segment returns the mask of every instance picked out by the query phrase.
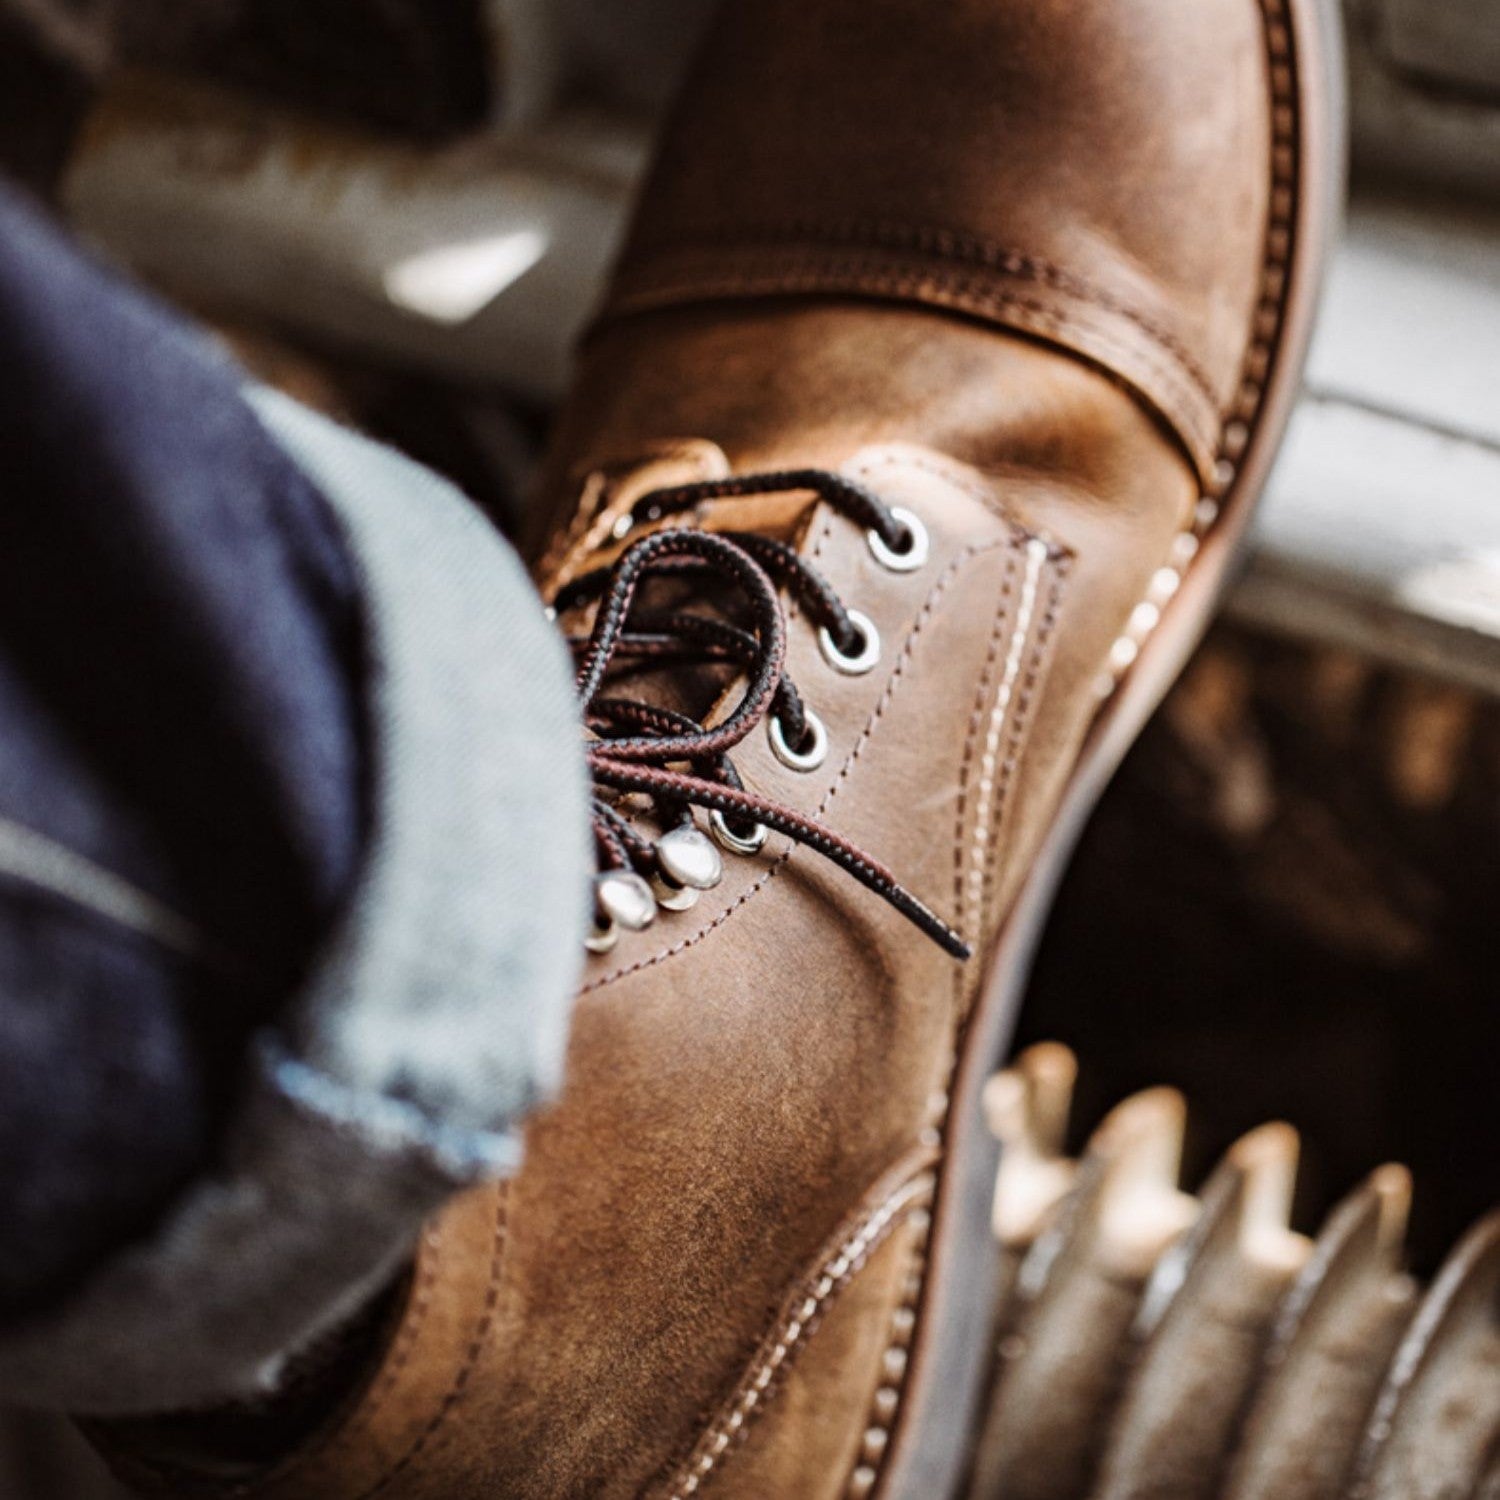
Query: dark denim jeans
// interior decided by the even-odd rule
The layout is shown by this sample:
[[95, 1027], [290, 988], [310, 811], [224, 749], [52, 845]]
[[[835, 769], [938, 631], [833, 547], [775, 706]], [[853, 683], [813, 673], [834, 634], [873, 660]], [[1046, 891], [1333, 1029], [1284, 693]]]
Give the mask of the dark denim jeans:
[[11, 193], [0, 197], [0, 1124], [0, 1398], [102, 1411], [162, 1409], [266, 1388], [283, 1356], [391, 1272], [422, 1215], [462, 1183], [514, 1166], [517, 1119], [554, 1083], [585, 906], [586, 827], [580, 751], [566, 661], [517, 562], [477, 513], [435, 476], [266, 392], [246, 392], [244, 376], [197, 331], [79, 254], [62, 233]]

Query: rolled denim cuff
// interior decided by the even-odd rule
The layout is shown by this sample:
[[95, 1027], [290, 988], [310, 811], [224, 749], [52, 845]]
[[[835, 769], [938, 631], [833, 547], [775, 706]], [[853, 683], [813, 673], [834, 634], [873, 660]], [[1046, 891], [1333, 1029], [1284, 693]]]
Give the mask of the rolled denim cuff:
[[0, 1337], [0, 1392], [11, 1401], [108, 1416], [180, 1410], [272, 1391], [289, 1355], [353, 1312], [395, 1274], [423, 1218], [459, 1188], [512, 1171], [520, 1159], [519, 1122], [556, 1088], [587, 922], [588, 820], [581, 736], [567, 657], [518, 559], [465, 499], [428, 471], [268, 391], [249, 393], [264, 423], [332, 503], [363, 585], [372, 825], [358, 888], [305, 988], [285, 1009], [279, 1031], [261, 1037], [214, 1175], [191, 1186], [152, 1235], [122, 1251], [61, 1307]]

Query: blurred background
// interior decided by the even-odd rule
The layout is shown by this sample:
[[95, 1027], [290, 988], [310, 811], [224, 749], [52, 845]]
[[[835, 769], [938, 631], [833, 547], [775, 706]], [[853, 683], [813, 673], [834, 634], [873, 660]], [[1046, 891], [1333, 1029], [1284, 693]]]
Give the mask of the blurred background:
[[[1190, 1099], [1189, 1178], [1261, 1120], [1287, 1118], [1304, 1133], [1296, 1221], [1311, 1228], [1340, 1194], [1385, 1159], [1414, 1169], [1413, 1263], [1429, 1274], [1462, 1230], [1500, 1197], [1500, 1029], [1495, 1025], [1500, 883], [1500, 9], [1493, 0], [1345, 0], [1352, 170], [1347, 222], [1299, 414], [1226, 614], [1116, 780], [1087, 833], [1044, 943], [1021, 1026], [1023, 1042], [1055, 1037], [1080, 1055], [1078, 1131], [1137, 1086], [1175, 1083]], [[406, 449], [454, 478], [504, 526], [514, 526], [575, 341], [599, 292], [649, 152], [652, 133], [712, 0], [214, 0], [185, 5], [14, 0], [0, 8], [0, 143], [5, 169], [54, 201], [88, 240], [209, 322], [261, 377]], [[29, 1426], [0, 1450], [0, 1497], [105, 1495], [81, 1455]]]

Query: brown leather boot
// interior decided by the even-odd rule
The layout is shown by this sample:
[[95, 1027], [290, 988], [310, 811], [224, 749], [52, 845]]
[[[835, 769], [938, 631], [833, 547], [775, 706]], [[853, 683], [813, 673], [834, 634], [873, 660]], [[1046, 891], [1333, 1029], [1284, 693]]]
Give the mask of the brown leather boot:
[[601, 858], [656, 880], [613, 874], [600, 882], [601, 926], [577, 1013], [565, 1098], [535, 1123], [519, 1178], [461, 1201], [429, 1232], [382, 1361], [348, 1412], [260, 1482], [229, 1487], [157, 1478], [167, 1492], [326, 1500], [606, 1497], [942, 1500], [953, 1492], [990, 1325], [981, 1276], [990, 1172], [977, 1095], [1008, 1033], [1030, 946], [1065, 855], [1099, 789], [1195, 640], [1274, 453], [1297, 386], [1335, 189], [1328, 61], [1310, 0], [730, 0], [673, 126], [562, 427], [548, 486], [555, 526], [538, 568], [566, 623], [599, 620], [581, 658], [594, 731]]

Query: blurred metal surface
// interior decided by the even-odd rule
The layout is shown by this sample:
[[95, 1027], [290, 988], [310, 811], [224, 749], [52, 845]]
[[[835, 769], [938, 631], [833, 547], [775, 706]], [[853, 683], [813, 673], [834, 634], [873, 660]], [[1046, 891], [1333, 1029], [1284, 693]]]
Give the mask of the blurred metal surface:
[[1307, 377], [1307, 391], [1257, 523], [1250, 566], [1230, 604], [1238, 618], [1278, 632], [1355, 649], [1376, 658], [1500, 694], [1500, 211], [1373, 194], [1354, 199], [1343, 246], [1335, 263]]
[[[1185, 1118], [1180, 1098], [1170, 1090], [1151, 1090], [1121, 1104], [1089, 1141], [1070, 1191], [1051, 1207], [1027, 1248], [1002, 1243], [999, 1254], [1024, 1257], [997, 1310], [997, 1360], [986, 1423], [979, 1438], [969, 1500], [1118, 1500], [1490, 1500], [1500, 1473], [1500, 1213], [1484, 1220], [1454, 1252], [1424, 1297], [1402, 1267], [1412, 1183], [1403, 1167], [1382, 1166], [1331, 1214], [1314, 1239], [1289, 1228], [1298, 1143], [1289, 1125], [1264, 1125], [1236, 1143], [1195, 1199], [1176, 1189]], [[1054, 1125], [1027, 1119], [1024, 1109], [996, 1117], [1004, 1146], [1053, 1138]], [[999, 1090], [1022, 1102], [1039, 1097], [1023, 1085], [1035, 1069], [1028, 1051], [1000, 1079]], [[997, 1184], [996, 1223], [1022, 1223], [1004, 1200], [1019, 1183], [1003, 1172]], [[1069, 1166], [1061, 1155], [1050, 1159], [1055, 1174]]]
[[1500, 1216], [1499, 1212], [1478, 1225], [1454, 1253], [1422, 1305], [1395, 1356], [1369, 1422], [1352, 1489], [1361, 1500], [1458, 1500], [1468, 1496], [1491, 1500], [1500, 1484], [1500, 1273]]
[[1347, 22], [1356, 170], [1362, 175], [1500, 201], [1500, 15], [1492, 0], [1343, 0]]
[[434, 150], [355, 134], [195, 85], [135, 82], [118, 85], [92, 116], [65, 184], [65, 200], [80, 230], [171, 294], [203, 309], [248, 318], [404, 366], [537, 399], [555, 399], [565, 386], [571, 350], [614, 255], [628, 202], [646, 157], [643, 131], [582, 113], [560, 116], [535, 129]]
[[[987, 1111], [991, 1127], [1005, 1145], [993, 1206], [1002, 1265], [1017, 1264], [1016, 1274], [1001, 1278], [996, 1308], [996, 1391], [976, 1451], [973, 1500], [1075, 1500], [1097, 1465], [1125, 1372], [1124, 1355], [1147, 1279], [1165, 1252], [1197, 1216], [1198, 1202], [1177, 1189], [1186, 1105], [1176, 1090], [1160, 1089], [1136, 1095], [1116, 1108], [1094, 1134], [1077, 1166], [1063, 1155], [1069, 1099], [1055, 1089], [1052, 1107], [1054, 1151], [1046, 1158], [1051, 1184], [1074, 1183], [1072, 1190], [1044, 1200], [1015, 1179], [1017, 1147], [1034, 1138], [1034, 1115], [1021, 1108], [1011, 1118]], [[1033, 1076], [1039, 1056], [1047, 1059], [1052, 1077], [1062, 1077], [1061, 1057], [1077, 1072], [1068, 1049], [1042, 1043], [1029, 1049], [989, 1085], [992, 1095], [1014, 1092], [1008, 1081]]]
[[1346, 1476], [1347, 1457], [1362, 1437], [1380, 1377], [1412, 1315], [1416, 1286], [1403, 1270], [1404, 1238], [1412, 1191], [1411, 1175], [1399, 1166], [1378, 1168], [1328, 1219], [1303, 1270], [1274, 1317], [1264, 1355], [1265, 1374], [1243, 1420], [1239, 1445], [1225, 1483], [1225, 1500], [1314, 1500], [1337, 1491]]
[[1472, 91], [1478, 97], [1490, 96], [1500, 105], [1500, 23], [1491, 0], [1383, 0], [1382, 13], [1385, 52], [1392, 64], [1414, 78], [1435, 86]]

